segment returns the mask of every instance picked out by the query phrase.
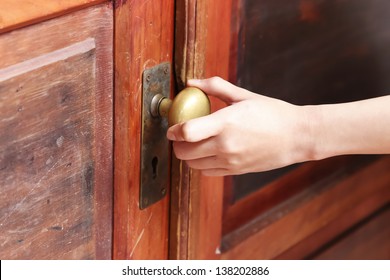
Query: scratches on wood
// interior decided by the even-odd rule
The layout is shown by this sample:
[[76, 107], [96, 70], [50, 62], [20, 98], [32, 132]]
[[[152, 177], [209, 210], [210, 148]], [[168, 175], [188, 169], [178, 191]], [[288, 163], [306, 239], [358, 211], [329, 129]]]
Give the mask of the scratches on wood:
[[115, 159], [114, 180], [114, 230], [113, 259], [166, 259], [168, 255], [168, 224], [169, 196], [145, 210], [139, 210], [140, 155], [141, 113], [140, 115], [142, 96], [142, 73], [145, 69], [167, 61], [172, 62], [173, 47], [174, 7], [175, 1], [170, 0], [119, 1], [115, 13], [115, 126], [115, 136], [114, 155]]
[[136, 240], [136, 241], [133, 248], [132, 249], [130, 255], [130, 260], [133, 256], [134, 252], [136, 249], [140, 241], [144, 234], [145, 230], [145, 229], [149, 224], [151, 220], [153, 213], [154, 212], [151, 212], [149, 217]]
[[106, 5], [100, 5], [63, 17], [1, 35], [0, 40], [0, 51], [3, 55], [0, 65], [0, 259], [76, 259], [111, 258], [112, 202], [112, 97], [112, 9]]

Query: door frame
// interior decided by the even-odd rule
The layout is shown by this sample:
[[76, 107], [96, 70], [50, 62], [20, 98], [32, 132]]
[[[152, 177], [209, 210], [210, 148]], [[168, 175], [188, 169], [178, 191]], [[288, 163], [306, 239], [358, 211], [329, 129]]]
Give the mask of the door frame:
[[114, 8], [115, 33], [114, 38], [115, 85], [114, 112], [114, 219], [113, 242], [113, 259], [167, 259], [168, 255], [169, 194], [162, 200], [143, 210], [139, 209], [140, 162], [141, 136], [142, 71], [166, 61], [173, 61], [174, 18], [174, 0], [163, 0], [159, 1], [115, 1]]
[[[268, 198], [273, 199], [271, 195], [276, 189], [280, 191], [287, 186], [289, 181], [303, 185], [298, 187], [304, 189], [265, 213], [250, 221], [250, 225], [236, 230], [227, 236], [223, 235], [223, 224], [229, 208], [229, 191], [232, 185], [231, 177], [205, 177], [195, 170], [188, 168], [184, 162], [173, 159], [172, 178], [169, 258], [177, 259], [300, 259], [308, 256], [338, 236], [388, 203], [390, 178], [386, 173], [390, 163], [390, 157], [384, 155], [346, 176], [321, 180], [317, 183], [307, 178], [312, 170], [330, 168], [339, 161], [343, 162], [343, 158], [336, 158], [304, 164], [294, 172], [289, 172], [275, 184], [270, 184], [241, 201], [238, 205], [234, 205], [235, 211], [248, 211], [247, 202], [255, 203]], [[237, 65], [238, 38], [242, 35], [240, 28], [240, 0], [216, 1], [187, 0], [178, 2], [176, 8], [176, 30], [175, 63], [179, 90], [188, 78], [205, 78], [216, 76], [235, 82]], [[213, 112], [225, 106], [222, 102], [211, 99]], [[275, 238], [285, 231], [294, 232], [291, 238]]]
[[[170, 242], [169, 255], [170, 259], [218, 259], [222, 227], [218, 217], [222, 217], [224, 177], [204, 177], [198, 171], [188, 168], [184, 162], [178, 160], [173, 157], [172, 170], [172, 178], [170, 228]], [[237, 11], [234, 6], [237, 1], [231, 0], [187, 0], [177, 1], [176, 14], [175, 66], [177, 83], [179, 91], [188, 78], [202, 78], [218, 76], [229, 80], [230, 71], [236, 66], [229, 64], [235, 59], [230, 59], [231, 51], [231, 36], [232, 11]], [[210, 99], [213, 113], [226, 105], [221, 101], [212, 97]]]

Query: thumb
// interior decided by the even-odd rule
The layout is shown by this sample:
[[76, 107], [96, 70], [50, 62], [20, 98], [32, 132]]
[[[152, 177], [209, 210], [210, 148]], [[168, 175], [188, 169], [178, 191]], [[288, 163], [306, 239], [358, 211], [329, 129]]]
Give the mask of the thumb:
[[177, 124], [169, 128], [167, 132], [167, 139], [174, 141], [197, 142], [211, 137], [219, 134], [222, 129], [221, 122], [216, 119], [215, 114], [209, 115], [190, 120], [184, 123]]
[[193, 79], [187, 81], [187, 85], [196, 87], [202, 90], [209, 95], [216, 97], [229, 104], [235, 103], [250, 98], [255, 94], [242, 88], [238, 87], [223, 79], [219, 77], [213, 77], [207, 79], [199, 80]]

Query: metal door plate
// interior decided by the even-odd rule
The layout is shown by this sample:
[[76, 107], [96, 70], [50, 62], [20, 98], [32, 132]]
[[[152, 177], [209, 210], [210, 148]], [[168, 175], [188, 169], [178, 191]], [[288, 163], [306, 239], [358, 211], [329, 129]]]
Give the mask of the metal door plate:
[[141, 173], [140, 196], [140, 201], [139, 205], [140, 209], [144, 209], [163, 198], [166, 194], [169, 181], [168, 170], [169, 146], [169, 142], [166, 137], [166, 132], [168, 127], [168, 123], [166, 118], [155, 117], [151, 116], [150, 107], [153, 96], [159, 93], [169, 98], [170, 90], [170, 86], [171, 74], [170, 63], [166, 62], [143, 71], [143, 95], [142, 118], [141, 159]]

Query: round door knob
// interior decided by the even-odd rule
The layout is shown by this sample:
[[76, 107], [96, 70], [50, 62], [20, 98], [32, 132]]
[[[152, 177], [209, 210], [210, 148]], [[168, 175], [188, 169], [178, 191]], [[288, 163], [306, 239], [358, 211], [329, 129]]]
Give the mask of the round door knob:
[[209, 99], [205, 93], [199, 89], [194, 87], [187, 87], [180, 92], [174, 99], [173, 102], [171, 99], [167, 98], [160, 94], [155, 95], [152, 100], [151, 105], [151, 114], [155, 117], [159, 116], [162, 117], [168, 117], [168, 122], [169, 126], [171, 126], [178, 123], [182, 123], [194, 118], [196, 118], [210, 114], [210, 103]]

